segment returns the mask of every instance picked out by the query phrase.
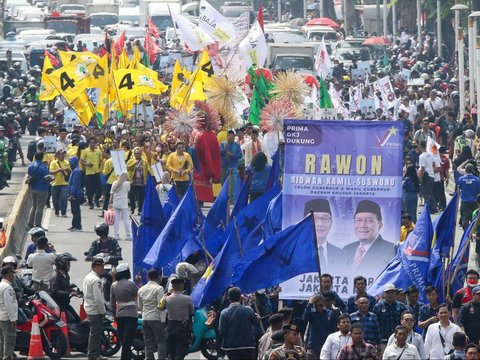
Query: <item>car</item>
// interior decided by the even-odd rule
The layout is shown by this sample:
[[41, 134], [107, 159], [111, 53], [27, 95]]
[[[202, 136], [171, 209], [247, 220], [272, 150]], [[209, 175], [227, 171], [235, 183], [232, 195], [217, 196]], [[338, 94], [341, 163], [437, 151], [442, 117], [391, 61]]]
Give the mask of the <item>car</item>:
[[[25, 73], [28, 72], [29, 67], [28, 66], [27, 60], [24, 54], [20, 52], [13, 52], [12, 50], [12, 63], [18, 62], [22, 65], [20, 67], [21, 71]], [[6, 71], [8, 70], [7, 65], [7, 56], [6, 52], [0, 52], [0, 71]]]
[[302, 31], [285, 29], [284, 30], [266, 31], [265, 32], [268, 36], [270, 42], [277, 43], [302, 43], [307, 41], [305, 34]]
[[372, 56], [369, 49], [365, 47], [360, 48], [344, 48], [336, 49], [332, 56], [332, 58], [337, 60], [343, 63], [346, 68], [352, 65], [354, 60], [357, 61], [365, 61], [372, 62]]
[[84, 5], [78, 4], [65, 4], [60, 6], [60, 11], [59, 9], [60, 14], [65, 14], [68, 10], [69, 14], [73, 12], [75, 14], [86, 14], [86, 9]]
[[131, 7], [120, 7], [119, 10], [119, 22], [124, 23], [138, 24], [140, 20], [140, 10], [139, 6], [133, 6]]
[[23, 30], [17, 35], [16, 39], [19, 39], [24, 41], [28, 44], [34, 41], [41, 40], [45, 40], [48, 36], [55, 35], [56, 35], [56, 31], [52, 29], [29, 29], [27, 30]]
[[325, 41], [338, 41], [341, 36], [336, 30], [328, 26], [323, 26], [316, 25], [312, 26], [303, 26], [302, 29], [305, 33], [308, 40], [311, 41], [320, 41], [323, 37]]
[[86, 46], [89, 51], [91, 51], [97, 46], [104, 44], [105, 40], [105, 36], [102, 34], [103, 35], [95, 34], [79, 34], [77, 35], [76, 35], [73, 42], [75, 45], [80, 41]]
[[90, 20], [91, 26], [97, 26], [101, 28], [102, 28], [109, 25], [117, 24], [119, 20], [118, 14], [105, 12], [100, 12], [98, 13], [94, 13], [90, 14]]

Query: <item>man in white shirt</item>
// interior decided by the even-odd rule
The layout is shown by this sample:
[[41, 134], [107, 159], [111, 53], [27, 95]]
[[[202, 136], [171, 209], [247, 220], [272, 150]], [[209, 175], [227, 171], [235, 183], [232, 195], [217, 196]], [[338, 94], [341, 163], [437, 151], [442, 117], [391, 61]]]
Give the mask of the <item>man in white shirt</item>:
[[88, 318], [90, 329], [88, 347], [88, 358], [91, 359], [101, 360], [108, 359], [100, 356], [100, 349], [103, 330], [103, 318], [106, 312], [106, 310], [104, 302], [103, 289], [101, 278], [104, 272], [104, 261], [100, 258], [94, 258], [91, 265], [91, 269], [90, 273], [86, 275], [83, 282], [84, 300], [84, 308]]
[[[401, 316], [400, 324], [407, 329], [407, 340], [406, 338], [407, 343], [415, 346], [418, 352], [421, 359], [426, 359], [424, 343], [422, 335], [416, 333], [413, 329], [415, 323], [413, 313], [410, 311], [404, 311]], [[388, 340], [387, 345], [392, 345], [395, 341], [395, 334], [392, 334]]]
[[419, 164], [418, 175], [421, 183], [422, 189], [422, 195], [424, 199], [425, 203], [429, 203], [429, 210], [431, 214], [437, 213], [437, 207], [436, 202], [433, 195], [434, 177], [434, 173], [439, 171], [439, 165], [441, 164], [436, 164], [434, 158], [432, 154], [426, 151], [426, 142], [427, 141], [423, 140], [419, 142], [419, 147], [422, 153], [419, 157]]
[[53, 266], [56, 255], [52, 253], [46, 253], [45, 249], [48, 243], [48, 239], [44, 236], [37, 239], [37, 249], [34, 254], [29, 255], [27, 261], [27, 265], [33, 269], [32, 274], [32, 289], [39, 291], [39, 290], [43, 290], [48, 291], [50, 286], [50, 281], [54, 274]]
[[14, 351], [16, 339], [16, 325], [18, 313], [18, 305], [15, 293], [12, 287], [12, 282], [15, 275], [15, 271], [13, 267], [8, 265], [1, 268], [2, 281], [0, 283], [0, 359], [14, 359]]
[[461, 332], [461, 328], [457, 325], [451, 322], [450, 319], [451, 314], [447, 304], [442, 304], [436, 309], [436, 313], [439, 323], [430, 325], [427, 331], [425, 339], [425, 345], [426, 357], [432, 359], [443, 359], [454, 348], [453, 343], [453, 334], [456, 332]]
[[387, 346], [383, 354], [383, 360], [390, 360], [425, 359], [420, 356], [415, 346], [408, 343], [407, 342], [408, 331], [406, 327], [402, 325], [398, 325], [395, 329], [394, 338], [395, 336], [395, 341], [391, 344]]
[[440, 111], [444, 108], [444, 104], [443, 100], [439, 97], [437, 97], [437, 91], [435, 90], [431, 90], [429, 99], [425, 100], [424, 107], [426, 111], [427, 111], [429, 115], [439, 116], [440, 115]]
[[165, 325], [166, 313], [158, 308], [158, 304], [159, 304], [164, 295], [164, 288], [158, 283], [161, 279], [159, 272], [155, 269], [150, 269], [147, 274], [148, 282], [138, 290], [139, 306], [142, 313], [144, 335], [145, 345], [146, 359], [151, 360], [155, 359], [154, 353], [158, 351], [158, 358], [162, 359], [166, 358], [166, 340]]
[[403, 96], [401, 104], [399, 108], [399, 112], [403, 111], [408, 114], [408, 120], [413, 124], [415, 120], [415, 118], [417, 114], [417, 109], [415, 105], [411, 104], [410, 105], [410, 100], [408, 96]]
[[352, 343], [352, 339], [350, 334], [351, 326], [351, 321], [350, 316], [346, 314], [343, 314], [338, 317], [337, 322], [337, 326], [339, 331], [329, 335], [326, 340], [321, 350], [320, 359], [323, 360], [336, 359], [340, 351], [344, 346]]

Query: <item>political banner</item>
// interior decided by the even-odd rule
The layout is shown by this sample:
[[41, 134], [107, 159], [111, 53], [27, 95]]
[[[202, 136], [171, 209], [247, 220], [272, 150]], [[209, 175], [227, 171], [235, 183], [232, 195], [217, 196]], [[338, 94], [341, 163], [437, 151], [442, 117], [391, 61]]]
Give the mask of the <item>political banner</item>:
[[395, 106], [396, 101], [396, 97], [393, 86], [392, 85], [388, 76], [386, 76], [373, 83], [375, 89], [380, 91], [381, 93], [382, 98], [387, 107], [387, 108], [391, 108]]
[[[353, 278], [358, 275], [364, 275], [370, 285], [395, 255], [394, 243], [398, 242], [401, 216], [403, 123], [394, 122], [285, 120], [285, 148], [283, 192], [283, 229], [299, 221], [313, 210], [322, 273], [329, 273], [334, 277], [333, 288], [343, 299], [353, 295]], [[306, 299], [319, 290], [318, 274], [312, 273], [298, 276], [282, 284], [281, 299]]]

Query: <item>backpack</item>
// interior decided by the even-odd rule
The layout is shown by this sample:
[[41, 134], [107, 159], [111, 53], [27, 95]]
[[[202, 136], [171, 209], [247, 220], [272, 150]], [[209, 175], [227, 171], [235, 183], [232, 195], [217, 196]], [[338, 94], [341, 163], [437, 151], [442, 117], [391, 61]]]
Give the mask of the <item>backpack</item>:
[[37, 140], [33, 140], [28, 144], [27, 155], [27, 159], [32, 162], [34, 158], [37, 148]]

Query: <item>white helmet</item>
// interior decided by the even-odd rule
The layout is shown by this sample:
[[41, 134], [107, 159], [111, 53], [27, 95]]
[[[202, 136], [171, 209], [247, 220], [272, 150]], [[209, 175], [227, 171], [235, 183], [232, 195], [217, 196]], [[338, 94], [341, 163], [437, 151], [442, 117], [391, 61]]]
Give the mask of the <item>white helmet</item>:
[[17, 259], [13, 256], [8, 256], [4, 258], [2, 262], [2, 266], [6, 265], [7, 264], [13, 264], [17, 265]]

